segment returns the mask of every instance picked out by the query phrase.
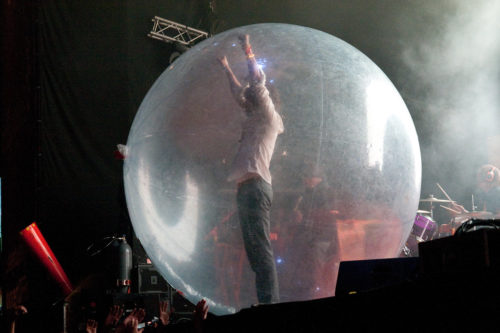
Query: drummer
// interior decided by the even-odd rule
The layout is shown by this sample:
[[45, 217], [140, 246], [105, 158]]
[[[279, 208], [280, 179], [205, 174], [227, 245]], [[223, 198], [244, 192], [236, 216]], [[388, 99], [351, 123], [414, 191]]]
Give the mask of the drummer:
[[[490, 212], [494, 215], [495, 218], [500, 218], [500, 170], [496, 167], [490, 164], [482, 165], [477, 172], [477, 190], [475, 195], [475, 199], [478, 204], [477, 206], [481, 211]], [[468, 214], [471, 213], [462, 206], [452, 202], [452, 208], [461, 214]]]

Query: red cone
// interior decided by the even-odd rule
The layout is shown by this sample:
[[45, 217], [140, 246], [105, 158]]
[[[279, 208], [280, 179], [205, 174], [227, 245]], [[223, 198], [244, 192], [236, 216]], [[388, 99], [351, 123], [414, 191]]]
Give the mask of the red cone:
[[50, 275], [53, 277], [63, 290], [65, 297], [72, 292], [73, 288], [66, 274], [38, 228], [35, 222], [34, 222], [20, 232], [22, 237], [29, 247], [42, 263], [48, 270]]

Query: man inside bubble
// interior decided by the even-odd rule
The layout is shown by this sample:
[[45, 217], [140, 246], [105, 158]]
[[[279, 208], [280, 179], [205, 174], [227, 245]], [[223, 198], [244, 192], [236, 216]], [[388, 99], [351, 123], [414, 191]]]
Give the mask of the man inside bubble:
[[235, 99], [244, 112], [245, 118], [242, 124], [242, 133], [239, 142], [239, 148], [232, 165], [228, 180], [237, 182], [237, 201], [238, 211], [246, 253], [251, 267], [256, 275], [257, 300], [260, 304], [279, 302], [279, 291], [277, 273], [270, 238], [270, 212], [273, 196], [271, 175], [269, 169], [277, 137], [284, 129], [282, 118], [278, 113], [266, 85], [266, 77], [256, 60], [250, 44], [249, 34], [238, 37], [246, 58], [248, 69], [248, 84], [242, 85], [231, 70], [226, 55], [218, 58], [227, 76], [232, 94]]
[[[317, 163], [310, 163], [306, 162], [302, 172], [304, 189], [295, 201], [290, 220], [292, 224], [288, 228], [292, 234], [292, 242], [294, 249], [286, 257], [293, 260], [289, 268], [296, 284], [294, 288], [301, 299], [307, 299], [310, 295], [321, 296], [330, 296], [335, 287], [331, 282], [336, 280], [335, 261], [338, 257], [338, 240], [336, 226], [336, 219], [340, 212], [335, 207], [334, 190], [329, 186], [324, 172]], [[299, 248], [300, 257], [294, 256]]]

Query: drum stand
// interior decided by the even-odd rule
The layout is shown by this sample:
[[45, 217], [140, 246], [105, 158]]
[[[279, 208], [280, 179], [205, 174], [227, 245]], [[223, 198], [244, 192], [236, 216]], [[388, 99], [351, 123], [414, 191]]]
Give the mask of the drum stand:
[[[421, 234], [418, 236], [416, 236], [416, 238], [419, 243], [424, 241], [423, 237], [425, 233], [427, 230], [429, 224], [431, 220], [428, 220], [427, 220], [425, 225], [423, 229], [422, 230]], [[431, 218], [432, 220], [432, 209], [431, 211]]]

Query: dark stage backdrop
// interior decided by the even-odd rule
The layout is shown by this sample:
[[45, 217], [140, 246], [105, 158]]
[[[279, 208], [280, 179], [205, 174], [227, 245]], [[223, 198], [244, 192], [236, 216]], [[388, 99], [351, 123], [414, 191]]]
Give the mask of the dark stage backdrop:
[[86, 252], [87, 247], [107, 236], [125, 234], [131, 239], [131, 228], [128, 218], [122, 182], [122, 162], [115, 159], [113, 154], [117, 144], [126, 143], [128, 132], [139, 104], [153, 82], [168, 65], [172, 45], [146, 37], [152, 26], [152, 19], [156, 14], [207, 31], [204, 20], [208, 14], [208, 2], [193, 1], [43, 1], [40, 6], [39, 41], [40, 53], [41, 108], [39, 175], [39, 223], [49, 242], [60, 256], [62, 264], [76, 283], [96, 263], [95, 258], [89, 258]]
[[[446, 186], [450, 194], [461, 202], [472, 192], [474, 169], [488, 159], [484, 133], [492, 133], [494, 121], [483, 129], [474, 128], [472, 118], [453, 113], [456, 106], [462, 106], [453, 94], [463, 96], [455, 76], [445, 71], [437, 81], [428, 73], [438, 72], [447, 62], [437, 63], [435, 68], [428, 65], [437, 53], [429, 57], [416, 57], [431, 49], [440, 50], [437, 35], [449, 35], [449, 23], [460, 11], [475, 13], [466, 9], [467, 1], [413, 2], [395, 0], [379, 1], [307, 1], [157, 0], [86, 0], [4, 1], [6, 34], [3, 40], [4, 58], [10, 61], [13, 67], [3, 64], [9, 70], [2, 83], [12, 86], [2, 89], [13, 94], [6, 97], [8, 106], [2, 118], [2, 171], [7, 189], [3, 192], [4, 223], [11, 225], [3, 236], [12, 238], [11, 246], [15, 247], [17, 231], [35, 220], [75, 285], [91, 271], [100, 269], [100, 263], [86, 254], [87, 246], [113, 234], [127, 234], [130, 238], [132, 232], [125, 204], [122, 180], [122, 162], [113, 158], [116, 145], [125, 142], [136, 111], [149, 88], [167, 66], [173, 46], [147, 37], [155, 15], [213, 33], [248, 24], [267, 22], [292, 23], [311, 27], [333, 34], [356, 47], [374, 61], [390, 78], [401, 93], [414, 119], [422, 148], [423, 168], [422, 194], [440, 194], [434, 186], [437, 181]], [[488, 69], [498, 84], [499, 71], [497, 66]], [[450, 129], [442, 121], [446, 112], [452, 115]], [[449, 89], [441, 94], [438, 88], [443, 86]], [[472, 107], [470, 115], [478, 110]], [[451, 21], [459, 26], [461, 21]]]

